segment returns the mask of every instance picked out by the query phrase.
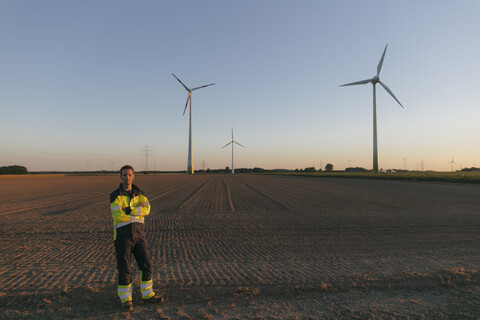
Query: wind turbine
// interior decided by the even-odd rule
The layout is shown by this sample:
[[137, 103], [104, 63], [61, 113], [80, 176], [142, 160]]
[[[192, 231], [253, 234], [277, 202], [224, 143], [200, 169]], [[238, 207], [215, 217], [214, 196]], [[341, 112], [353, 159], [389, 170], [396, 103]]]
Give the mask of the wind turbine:
[[456, 163], [454, 161], [454, 154], [452, 157], [452, 160], [448, 162], [451, 164], [451, 170], [453, 173], [453, 165], [455, 164], [456, 166]]
[[233, 129], [232, 127], [232, 140], [221, 148], [222, 149], [231, 144], [232, 146], [232, 174], [234, 174], [234, 144], [236, 144], [244, 148], [247, 148], [234, 140]]
[[388, 87], [387, 85], [380, 81], [380, 76], [379, 78], [380, 73], [383, 63], [387, 48], [388, 44], [385, 47], [383, 54], [378, 64], [377, 69], [377, 74], [373, 78], [359, 81], [342, 85], [341, 86], [361, 85], [362, 84], [372, 83], [373, 87], [373, 171], [378, 173], [378, 158], [377, 135], [377, 131], [376, 98], [376, 84], [380, 83], [385, 90], [392, 96], [399, 105], [403, 108], [403, 106], [393, 93]]
[[173, 76], [181, 83], [188, 93], [188, 95], [183, 114], [184, 115], [188, 105], [188, 104], [190, 100], [190, 111], [189, 132], [189, 145], [188, 154], [187, 173], [192, 174], [194, 173], [192, 154], [192, 95], [193, 91], [210, 86], [216, 84], [214, 83], [213, 83], [190, 89], [177, 77], [172, 73]]

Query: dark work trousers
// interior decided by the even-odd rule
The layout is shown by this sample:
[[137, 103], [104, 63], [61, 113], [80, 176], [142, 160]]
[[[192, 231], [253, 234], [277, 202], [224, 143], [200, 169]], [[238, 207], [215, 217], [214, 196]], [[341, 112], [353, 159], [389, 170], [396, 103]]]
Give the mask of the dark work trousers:
[[142, 281], [147, 281], [152, 279], [153, 269], [147, 243], [145, 236], [141, 236], [133, 238], [120, 237], [115, 240], [115, 247], [117, 263], [117, 267], [119, 274], [119, 285], [129, 285], [132, 281], [132, 271], [131, 262], [132, 255], [134, 256], [140, 271], [142, 271]]

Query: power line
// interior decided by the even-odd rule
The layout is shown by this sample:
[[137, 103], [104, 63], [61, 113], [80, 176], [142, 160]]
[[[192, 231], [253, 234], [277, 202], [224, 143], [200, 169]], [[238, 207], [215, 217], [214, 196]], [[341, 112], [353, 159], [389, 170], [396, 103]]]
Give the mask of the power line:
[[208, 163], [204, 160], [203, 159], [201, 163], [202, 165], [203, 171], [205, 171], [205, 167], [207, 164]]
[[150, 170], [148, 168], [148, 159], [149, 155], [153, 155], [149, 152], [149, 148], [147, 143], [145, 147], [144, 147], [145, 163], [145, 171], [146, 171]]

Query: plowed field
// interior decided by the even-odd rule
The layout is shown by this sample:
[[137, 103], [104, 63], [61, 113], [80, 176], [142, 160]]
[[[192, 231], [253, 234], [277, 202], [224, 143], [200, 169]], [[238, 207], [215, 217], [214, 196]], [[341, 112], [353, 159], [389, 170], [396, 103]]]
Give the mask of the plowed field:
[[144, 190], [152, 205], [145, 227], [155, 270], [154, 281], [156, 292], [166, 297], [166, 303], [158, 305], [142, 305], [137, 279], [134, 283], [134, 312], [122, 314], [116, 292], [116, 276], [112, 221], [109, 206], [109, 194], [121, 183], [118, 176], [53, 176], [0, 177], [0, 318], [11, 319], [43, 318], [48, 319], [246, 319], [291, 319], [448, 318], [479, 319], [480, 313], [480, 186], [459, 184], [278, 176], [233, 175], [137, 175], [135, 183]]

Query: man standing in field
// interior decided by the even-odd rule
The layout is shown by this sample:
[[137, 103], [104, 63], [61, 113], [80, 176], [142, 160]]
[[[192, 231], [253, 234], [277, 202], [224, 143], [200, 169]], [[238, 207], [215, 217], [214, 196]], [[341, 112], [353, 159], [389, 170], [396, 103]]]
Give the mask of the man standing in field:
[[117, 268], [119, 273], [118, 280], [118, 295], [122, 303], [122, 308], [125, 312], [133, 310], [132, 297], [132, 255], [134, 256], [140, 271], [139, 277], [141, 288], [142, 298], [144, 302], [149, 303], [162, 302], [164, 299], [156, 295], [153, 290], [153, 283], [152, 279], [153, 269], [144, 230], [144, 217], [150, 213], [151, 207], [142, 190], [132, 183], [135, 177], [133, 167], [126, 165], [120, 169], [120, 177], [122, 182], [117, 190], [111, 193], [110, 198], [110, 205], [113, 218], [114, 230], [114, 241], [117, 263]]

